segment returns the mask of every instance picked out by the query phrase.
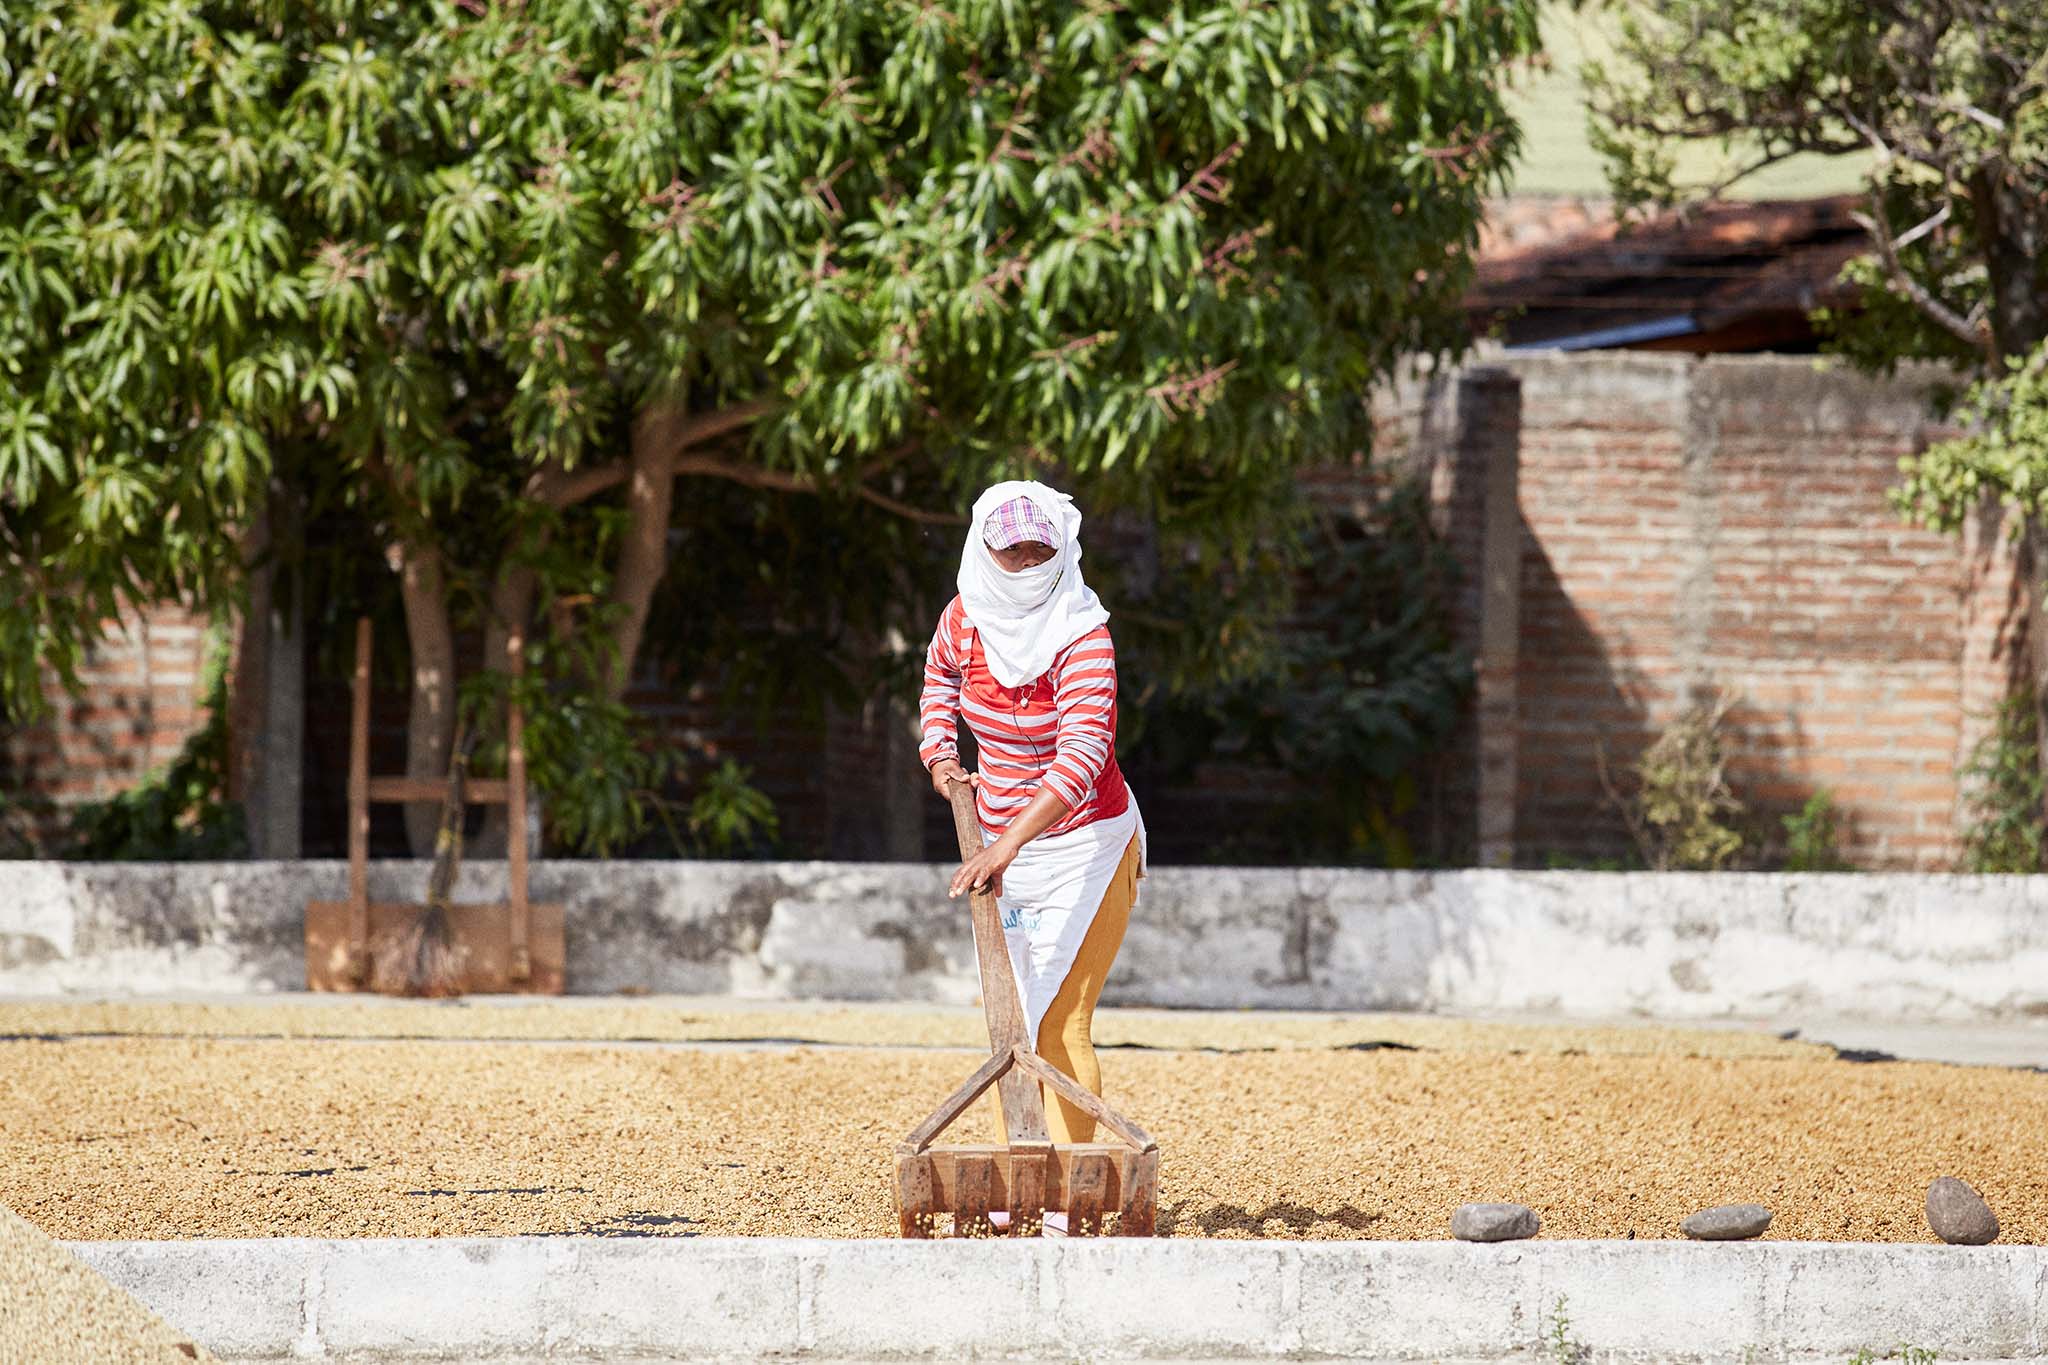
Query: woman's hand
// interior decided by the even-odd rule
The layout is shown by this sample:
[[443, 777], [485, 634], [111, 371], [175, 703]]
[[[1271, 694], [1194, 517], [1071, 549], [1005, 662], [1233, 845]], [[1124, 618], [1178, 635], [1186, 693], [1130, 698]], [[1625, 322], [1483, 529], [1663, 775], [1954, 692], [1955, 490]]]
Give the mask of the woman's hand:
[[978, 785], [978, 774], [968, 773], [956, 759], [943, 759], [934, 764], [930, 770], [934, 790], [941, 799], [950, 799], [949, 782], [958, 782], [972, 786]]
[[966, 891], [986, 886], [992, 896], [1000, 896], [1002, 889], [1002, 874], [1017, 855], [1006, 837], [989, 845], [973, 857], [963, 862], [952, 878], [948, 894], [949, 898], [956, 898]]

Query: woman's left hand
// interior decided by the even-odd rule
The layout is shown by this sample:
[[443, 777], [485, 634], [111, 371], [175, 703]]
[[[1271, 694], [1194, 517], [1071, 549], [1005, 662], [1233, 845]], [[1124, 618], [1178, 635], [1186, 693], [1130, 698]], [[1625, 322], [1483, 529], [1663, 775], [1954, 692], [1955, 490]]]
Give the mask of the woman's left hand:
[[977, 888], [985, 883], [991, 895], [1000, 897], [1002, 888], [1002, 874], [1014, 859], [1015, 853], [1007, 847], [1006, 841], [998, 840], [961, 864], [953, 876], [948, 893], [949, 898], [956, 898], [966, 891]]

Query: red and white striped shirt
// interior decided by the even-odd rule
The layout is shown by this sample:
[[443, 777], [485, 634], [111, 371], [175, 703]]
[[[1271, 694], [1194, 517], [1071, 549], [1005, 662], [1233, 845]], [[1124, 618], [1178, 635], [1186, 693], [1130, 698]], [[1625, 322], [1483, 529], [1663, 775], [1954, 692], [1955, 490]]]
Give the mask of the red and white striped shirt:
[[929, 648], [920, 706], [922, 759], [927, 769], [942, 759], [957, 758], [957, 717], [964, 716], [979, 746], [977, 812], [983, 828], [998, 835], [1044, 785], [1068, 804], [1069, 812], [1044, 833], [1059, 834], [1126, 811], [1130, 797], [1115, 756], [1117, 682], [1114, 652], [1108, 628], [1100, 625], [1063, 649], [1042, 676], [1014, 688], [1003, 687], [989, 670], [978, 635], [957, 595], [945, 610]]

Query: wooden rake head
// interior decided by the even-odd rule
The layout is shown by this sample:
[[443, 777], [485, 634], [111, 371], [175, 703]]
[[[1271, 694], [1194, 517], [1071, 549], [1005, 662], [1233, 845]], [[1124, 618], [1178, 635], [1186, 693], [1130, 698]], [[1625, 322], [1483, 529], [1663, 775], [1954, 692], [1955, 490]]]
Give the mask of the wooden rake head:
[[[1069, 1235], [1153, 1236], [1156, 1222], [1159, 1150], [1154, 1139], [1027, 1047], [1015, 1046], [990, 1058], [896, 1148], [895, 1194], [902, 1237], [927, 1239], [941, 1234], [940, 1217], [950, 1214], [953, 1236], [998, 1236], [991, 1212], [1007, 1212], [1009, 1233], [1036, 1236], [1047, 1210], [1066, 1210]], [[1021, 1134], [1005, 1114], [1008, 1145], [932, 1145], [935, 1138], [989, 1088], [1014, 1076], [1037, 1110], [1036, 1134]], [[1043, 1103], [1037, 1091], [1042, 1083], [1090, 1115], [1118, 1141], [1106, 1143], [1054, 1144], [1044, 1136]]]

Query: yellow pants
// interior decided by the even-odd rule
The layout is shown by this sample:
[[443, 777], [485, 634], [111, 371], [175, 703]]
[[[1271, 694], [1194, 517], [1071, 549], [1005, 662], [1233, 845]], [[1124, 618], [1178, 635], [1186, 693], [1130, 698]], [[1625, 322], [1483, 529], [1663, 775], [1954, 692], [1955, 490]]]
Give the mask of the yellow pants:
[[[1097, 1096], [1102, 1093], [1101, 1073], [1091, 1039], [1092, 1020], [1105, 980], [1123, 941], [1136, 897], [1141, 859], [1138, 836], [1134, 835], [1106, 890], [1074, 962], [1040, 1024], [1037, 1053]], [[1056, 1094], [1046, 1094], [1048, 1135], [1057, 1143], [1089, 1142], [1094, 1138], [1095, 1120]], [[1000, 1109], [991, 1090], [983, 1102], [992, 1108], [996, 1141], [1006, 1140]]]

